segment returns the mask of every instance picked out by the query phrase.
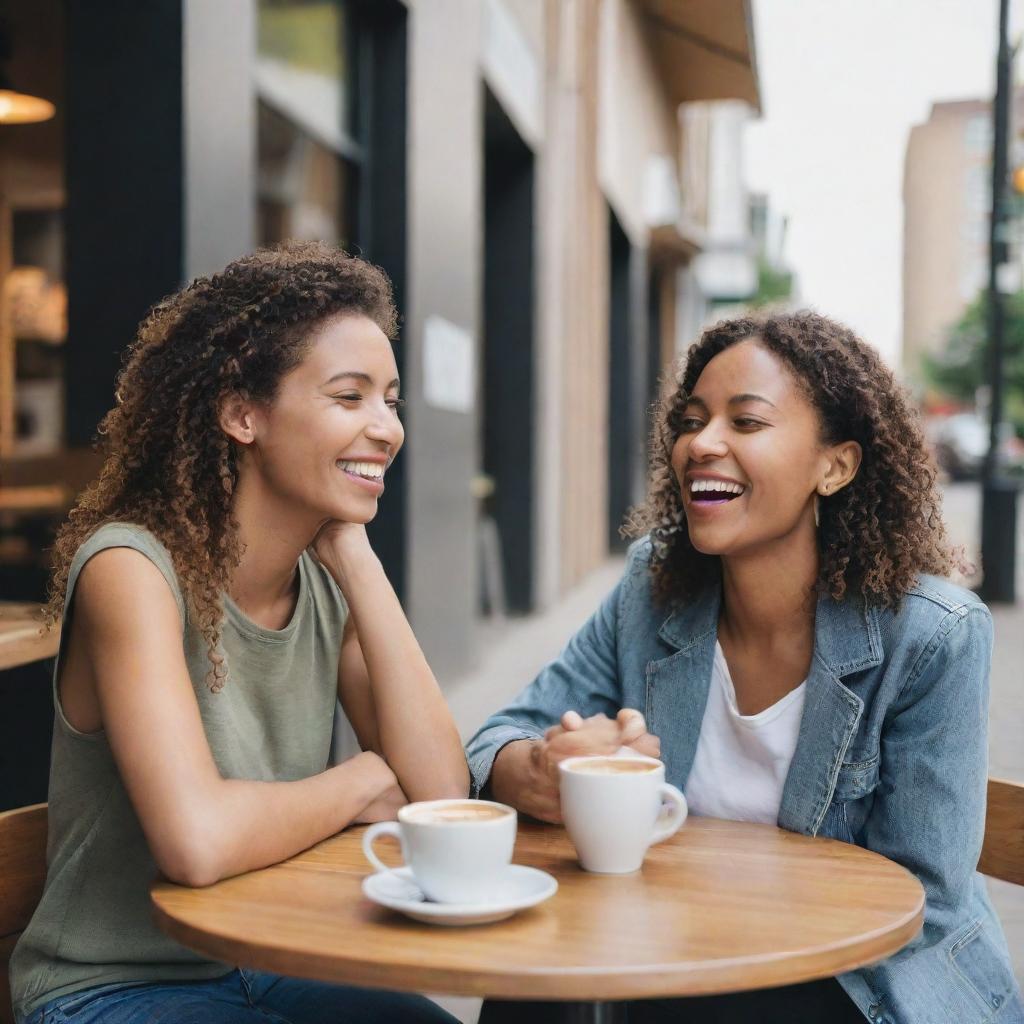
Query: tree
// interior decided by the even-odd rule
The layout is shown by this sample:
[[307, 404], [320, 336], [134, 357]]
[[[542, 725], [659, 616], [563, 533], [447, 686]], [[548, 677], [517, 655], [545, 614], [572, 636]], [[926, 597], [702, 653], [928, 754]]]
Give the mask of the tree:
[[762, 256], [758, 262], [758, 283], [757, 290], [754, 295], [749, 301], [750, 306], [756, 308], [784, 303], [791, 298], [793, 286], [793, 276], [790, 271], [773, 266]]
[[[944, 348], [934, 356], [926, 354], [923, 360], [924, 375], [929, 384], [942, 393], [967, 403], [973, 403], [978, 389], [988, 384], [987, 343], [987, 296], [983, 291], [971, 304], [948, 334]], [[1017, 434], [1024, 437], [1024, 291], [1005, 297], [1004, 365], [1005, 417], [1014, 424]]]

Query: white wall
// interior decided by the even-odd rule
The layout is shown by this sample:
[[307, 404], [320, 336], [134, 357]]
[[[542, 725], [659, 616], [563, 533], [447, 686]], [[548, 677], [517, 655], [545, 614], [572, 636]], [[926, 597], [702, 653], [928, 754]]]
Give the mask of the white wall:
[[695, 268], [701, 288], [708, 297], [741, 297], [754, 293], [757, 285], [757, 265], [750, 225], [749, 200], [744, 177], [743, 154], [744, 132], [753, 115], [748, 105], [740, 101], [722, 101], [708, 105], [710, 121], [708, 160], [707, 238], [705, 251], [695, 260]]

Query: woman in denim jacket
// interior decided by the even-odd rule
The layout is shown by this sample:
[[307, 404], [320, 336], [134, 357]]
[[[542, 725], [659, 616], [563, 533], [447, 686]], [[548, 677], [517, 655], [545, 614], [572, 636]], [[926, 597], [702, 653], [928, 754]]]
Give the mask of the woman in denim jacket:
[[[630, 1022], [684, 1018], [689, 1022], [892, 1022], [896, 1024], [1021, 1024], [1024, 1005], [1010, 965], [1005, 939], [977, 872], [985, 816], [991, 618], [976, 596], [940, 578], [962, 567], [946, 541], [933, 469], [914, 411], [876, 353], [842, 326], [814, 313], [726, 321], [708, 330], [689, 354], [680, 382], [663, 404], [655, 434], [649, 499], [630, 526], [647, 537], [633, 546], [623, 579], [565, 649], [514, 702], [487, 721], [468, 746], [475, 787], [542, 820], [559, 821], [556, 762], [579, 753], [610, 753], [624, 745], [664, 758], [667, 780], [684, 789], [695, 813], [764, 821], [798, 832], [856, 843], [906, 866], [926, 890], [925, 924], [917, 939], [887, 961], [831, 980], [730, 996], [630, 1004]], [[523, 1004], [487, 1004], [483, 1022], [523, 1015]], [[557, 1019], [557, 1008], [536, 1006], [532, 1020]]]

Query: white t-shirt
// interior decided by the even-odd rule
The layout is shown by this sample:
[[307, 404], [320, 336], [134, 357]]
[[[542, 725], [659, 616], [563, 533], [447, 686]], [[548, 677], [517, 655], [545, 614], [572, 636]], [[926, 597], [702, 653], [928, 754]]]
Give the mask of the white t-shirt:
[[772, 706], [755, 715], [745, 716], [738, 711], [734, 687], [721, 646], [717, 642], [710, 688], [694, 761], [685, 789], [690, 812], [696, 815], [772, 824], [776, 824], [784, 785], [796, 745], [806, 692], [806, 683], [802, 683]]

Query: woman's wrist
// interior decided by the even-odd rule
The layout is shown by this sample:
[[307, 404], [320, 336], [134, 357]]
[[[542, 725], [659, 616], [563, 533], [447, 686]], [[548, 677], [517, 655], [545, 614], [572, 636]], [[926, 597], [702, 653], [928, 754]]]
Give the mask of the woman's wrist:
[[344, 592], [354, 586], [360, 586], [383, 573], [381, 562], [374, 552], [363, 525], [334, 520], [324, 524], [318, 532], [311, 545], [317, 557]]
[[529, 790], [532, 784], [533, 762], [530, 747], [537, 741], [524, 739], [511, 741], [499, 751], [494, 760], [488, 783], [489, 790], [495, 801], [518, 807], [521, 795], [524, 789]]
[[398, 783], [397, 777], [392, 769], [382, 757], [373, 751], [363, 751], [352, 758], [347, 764], [358, 767], [363, 774], [364, 787], [362, 795], [367, 803], [374, 800]]
[[490, 783], [494, 800], [514, 807], [520, 812], [542, 821], [553, 823], [561, 823], [560, 794], [558, 780], [549, 774], [543, 749], [544, 740], [518, 740], [508, 744], [499, 752], [492, 768]]
[[351, 588], [360, 586], [363, 582], [383, 574], [383, 566], [378, 557], [368, 545], [364, 550], [348, 551], [340, 544], [318, 552], [318, 556], [339, 587], [347, 594]]

